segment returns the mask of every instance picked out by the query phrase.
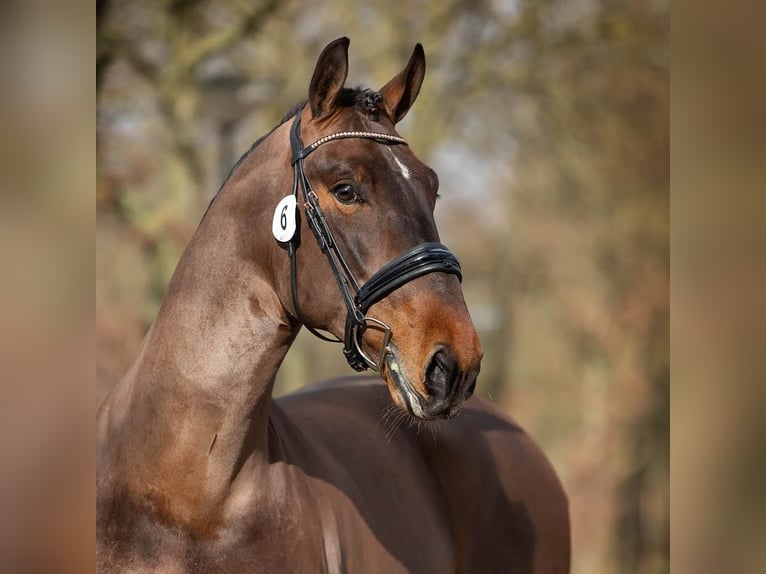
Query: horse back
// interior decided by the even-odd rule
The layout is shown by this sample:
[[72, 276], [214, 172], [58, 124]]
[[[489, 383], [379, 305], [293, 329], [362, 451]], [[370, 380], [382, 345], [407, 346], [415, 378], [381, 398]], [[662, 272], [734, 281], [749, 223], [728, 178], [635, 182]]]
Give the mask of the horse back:
[[[570, 553], [568, 505], [563, 488], [547, 458], [524, 430], [490, 402], [474, 396], [454, 420], [423, 423], [392, 412], [388, 390], [379, 380], [355, 377], [323, 383], [277, 401], [276, 419], [285, 419], [297, 427], [290, 431], [283, 426], [281, 436], [296, 437], [303, 461], [320, 480], [336, 484], [350, 503], [350, 514], [372, 533], [384, 551], [398, 558], [402, 571], [507, 572], [539, 573], [568, 572]], [[419, 555], [437, 556], [448, 567], [425, 568], [407, 553], [414, 547]], [[390, 525], [377, 524], [384, 517], [394, 517]], [[306, 448], [314, 451], [314, 458], [306, 455]]]
[[532, 438], [514, 421], [485, 399], [476, 396], [468, 402], [465, 409], [456, 419], [440, 423], [434, 439], [424, 444], [424, 452], [445, 495], [449, 509], [456, 548], [457, 572], [511, 572], [538, 573], [569, 572], [570, 542], [568, 502], [560, 481], [550, 463]]

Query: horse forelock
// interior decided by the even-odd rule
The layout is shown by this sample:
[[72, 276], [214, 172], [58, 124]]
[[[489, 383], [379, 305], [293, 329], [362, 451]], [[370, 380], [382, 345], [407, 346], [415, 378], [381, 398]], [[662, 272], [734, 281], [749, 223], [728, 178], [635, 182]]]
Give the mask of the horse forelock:
[[335, 103], [340, 107], [354, 107], [359, 111], [369, 116], [373, 116], [382, 110], [381, 104], [383, 97], [381, 93], [373, 90], [361, 87], [354, 88], [343, 88], [338, 99]]

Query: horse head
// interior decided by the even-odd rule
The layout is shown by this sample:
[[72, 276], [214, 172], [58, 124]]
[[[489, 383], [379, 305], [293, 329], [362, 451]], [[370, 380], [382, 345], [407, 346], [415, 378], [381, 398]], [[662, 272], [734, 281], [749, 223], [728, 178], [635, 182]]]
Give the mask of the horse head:
[[439, 185], [436, 173], [416, 157], [394, 126], [404, 118], [417, 97], [425, 74], [425, 55], [418, 43], [406, 67], [378, 91], [345, 88], [348, 66], [348, 39], [341, 38], [328, 45], [320, 55], [310, 85], [308, 103], [296, 114], [291, 130], [294, 199], [274, 212], [274, 233], [287, 230], [281, 241], [291, 257], [291, 286], [283, 288], [280, 298], [289, 314], [314, 332], [321, 328], [345, 343], [344, 352], [353, 368], [379, 370], [397, 406], [420, 419], [452, 418], [474, 390], [482, 356], [480, 343], [461, 291], [459, 262], [440, 242], [433, 214]]

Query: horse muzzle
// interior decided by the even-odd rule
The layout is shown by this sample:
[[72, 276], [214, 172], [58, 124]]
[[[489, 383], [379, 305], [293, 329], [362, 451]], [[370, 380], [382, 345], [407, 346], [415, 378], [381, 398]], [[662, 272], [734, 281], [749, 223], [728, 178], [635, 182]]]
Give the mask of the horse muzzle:
[[473, 368], [466, 369], [462, 367], [457, 356], [449, 347], [440, 346], [435, 349], [425, 364], [418, 384], [408, 377], [398, 358], [398, 352], [394, 344], [390, 344], [386, 355], [381, 373], [387, 382], [394, 401], [398, 406], [417, 418], [424, 420], [451, 419], [459, 413], [465, 400], [471, 397], [474, 391], [480, 367], [480, 357]]

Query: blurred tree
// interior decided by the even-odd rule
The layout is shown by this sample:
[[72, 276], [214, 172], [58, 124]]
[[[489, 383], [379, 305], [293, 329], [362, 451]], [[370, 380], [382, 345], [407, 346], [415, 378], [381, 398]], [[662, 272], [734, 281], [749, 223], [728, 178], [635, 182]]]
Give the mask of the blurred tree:
[[[442, 184], [436, 213], [443, 239], [458, 253], [464, 266], [464, 290], [486, 351], [478, 390], [512, 412], [549, 453], [570, 494], [574, 532], [574, 572], [668, 572], [668, 564], [668, 56], [668, 3], [582, 0], [394, 1], [379, 5], [343, 0], [305, 5], [294, 1], [222, 2], [134, 0], [123, 4], [99, 0], [97, 71], [99, 156], [97, 254], [97, 304], [100, 348], [98, 377], [104, 391], [124, 370], [153, 314], [177, 259], [222, 175], [216, 158], [231, 156], [222, 146], [243, 151], [305, 93], [315, 58], [326, 42], [344, 34], [352, 38], [350, 82], [379, 87], [401, 68], [417, 41], [425, 45], [429, 68], [419, 102], [399, 127], [417, 154], [438, 171]], [[337, 348], [300, 334], [279, 375], [279, 393], [323, 376], [349, 373]]]
[[[507, 399], [524, 413], [528, 406], [542, 439], [553, 447], [561, 440], [568, 481], [579, 486], [573, 502], [575, 528], [576, 566], [586, 571], [655, 572], [668, 561], [668, 497], [669, 353], [668, 348], [669, 276], [669, 177], [667, 41], [668, 16], [666, 7], [615, 1], [566, 9], [561, 2], [526, 3], [514, 44], [523, 52], [526, 70], [510, 87], [517, 100], [509, 115], [512, 135], [520, 141], [509, 206], [509, 233], [500, 246], [509, 274], [496, 285], [513, 305], [513, 348], [505, 348], [511, 369], [505, 373], [519, 389]], [[603, 531], [598, 524], [615, 524], [612, 530]]]
[[[261, 29], [277, 8], [278, 0], [266, 0], [249, 4], [234, 2], [226, 3], [226, 18], [233, 20], [236, 24], [217, 27], [210, 26], [215, 20], [207, 3], [200, 0], [175, 0], [161, 4], [163, 12], [153, 15], [155, 36], [147, 38], [145, 29], [131, 27], [116, 15], [109, 16], [109, 11], [115, 9], [110, 0], [100, 0], [97, 4], [97, 90], [100, 86], [107, 67], [118, 58], [124, 58], [136, 73], [154, 89], [158, 107], [172, 135], [174, 152], [187, 174], [190, 184], [201, 194], [205, 181], [195, 130], [199, 123], [200, 91], [199, 73], [201, 66], [210, 59], [233, 48]], [[141, 7], [143, 16], [148, 16], [147, 11], [156, 11], [157, 3], [149, 3]], [[215, 11], [221, 11], [223, 5], [218, 3]], [[141, 3], [136, 1], [133, 6], [138, 7]]]

